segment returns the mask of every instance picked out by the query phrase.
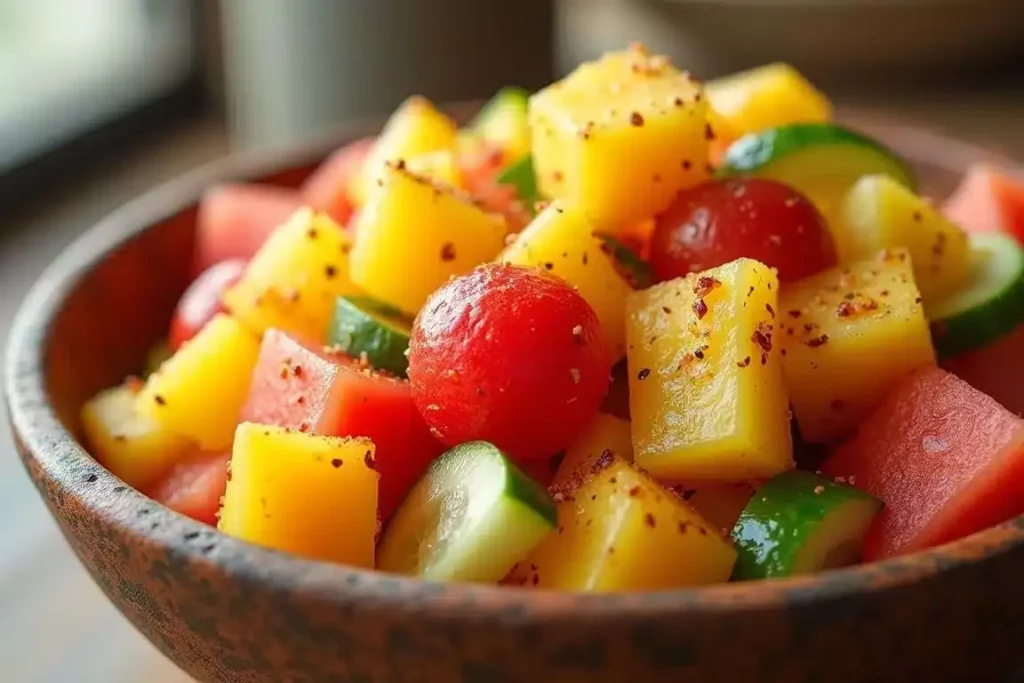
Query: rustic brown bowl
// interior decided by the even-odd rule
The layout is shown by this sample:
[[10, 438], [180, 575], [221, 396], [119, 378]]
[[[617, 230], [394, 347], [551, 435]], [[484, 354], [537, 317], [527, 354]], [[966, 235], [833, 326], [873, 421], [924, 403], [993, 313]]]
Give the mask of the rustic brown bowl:
[[[76, 441], [78, 407], [88, 396], [140, 367], [146, 349], [164, 330], [172, 307], [187, 282], [197, 198], [206, 187], [229, 180], [260, 179], [294, 186], [331, 147], [368, 131], [354, 127], [291, 153], [234, 157], [149, 193], [106, 219], [68, 250], [42, 276], [21, 309], [11, 334], [6, 363], [6, 390], [15, 439], [26, 468], [77, 555], [109, 598], [159, 649], [194, 677], [207, 682], [495, 683], [614, 682], [874, 682], [1007, 681], [1020, 675], [1024, 657], [1024, 517], [927, 553], [805, 578], [631, 595], [573, 595], [481, 586], [435, 584], [298, 559], [225, 537], [144, 497], [97, 464]], [[949, 192], [969, 161], [997, 158], [969, 146], [906, 127], [864, 121], [857, 123], [901, 151], [917, 166], [925, 189], [939, 197]]]

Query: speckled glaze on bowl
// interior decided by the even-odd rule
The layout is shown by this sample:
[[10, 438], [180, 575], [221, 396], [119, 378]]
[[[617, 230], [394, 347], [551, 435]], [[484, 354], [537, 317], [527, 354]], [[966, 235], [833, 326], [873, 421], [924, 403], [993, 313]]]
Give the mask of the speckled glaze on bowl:
[[[178, 295], [186, 287], [197, 198], [206, 187], [229, 180], [258, 179], [294, 186], [332, 146], [367, 132], [368, 127], [354, 127], [290, 153], [228, 159], [145, 195], [96, 226], [43, 274], [20, 311], [9, 340], [5, 384], [15, 439], [27, 470], [80, 560], [123, 614], [165, 654], [198, 680], [211, 683], [543, 683], [922, 682], [1019, 680], [1024, 661], [1024, 518], [926, 553], [807, 578], [656, 593], [613, 596], [580, 596], [480, 586], [434, 584], [301, 560], [224, 537], [145, 498], [98, 465], [75, 441], [78, 406], [92, 393], [140, 367], [147, 346], [161, 334]], [[858, 119], [855, 124], [889, 142], [917, 165], [924, 187], [937, 197], [949, 192], [968, 161], [993, 157], [971, 147], [913, 129]]]

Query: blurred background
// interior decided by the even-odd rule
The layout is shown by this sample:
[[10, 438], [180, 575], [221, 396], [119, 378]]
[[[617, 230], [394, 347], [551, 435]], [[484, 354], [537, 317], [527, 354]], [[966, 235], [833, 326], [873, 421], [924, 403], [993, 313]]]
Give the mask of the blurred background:
[[[506, 83], [535, 88], [605, 50], [639, 39], [704, 79], [768, 61], [789, 61], [833, 96], [841, 109], [870, 109], [885, 117], [916, 122], [1024, 159], [1024, 1], [1010, 0], [525, 0], [511, 4], [465, 0], [0, 0], [0, 288], [0, 322], [5, 330], [22, 295], [50, 258], [103, 215], [147, 188], [236, 149], [281, 146], [343, 122], [385, 114], [414, 91], [440, 101], [485, 97]], [[0, 678], [11, 683], [179, 683], [187, 680], [136, 634], [104, 600], [60, 540], [5, 438], [0, 448]]]

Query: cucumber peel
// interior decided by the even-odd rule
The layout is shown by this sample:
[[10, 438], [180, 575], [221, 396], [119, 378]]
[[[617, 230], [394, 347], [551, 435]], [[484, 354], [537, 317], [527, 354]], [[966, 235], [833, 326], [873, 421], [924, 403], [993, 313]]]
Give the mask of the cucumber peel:
[[555, 502], [545, 490], [525, 474], [497, 447], [487, 442], [475, 441], [454, 447], [434, 461], [403, 502], [384, 532], [378, 554], [378, 568], [389, 572], [420, 576], [426, 579], [498, 582], [557, 526], [557, 510]]
[[541, 199], [537, 185], [537, 181], [531, 155], [527, 154], [514, 161], [499, 174], [496, 179], [497, 183], [511, 186], [515, 189], [517, 196], [524, 204], [531, 215], [535, 214], [534, 204]]
[[412, 321], [404, 314], [393, 307], [366, 297], [337, 297], [333, 316], [326, 335], [326, 343], [353, 357], [361, 357], [364, 353], [368, 363], [373, 367], [404, 378], [408, 368], [407, 352], [411, 333]]
[[521, 87], [507, 86], [498, 91], [482, 108], [469, 126], [470, 131], [484, 141], [496, 145], [511, 155], [520, 155], [529, 151], [530, 143], [530, 134], [527, 116], [530, 93]]
[[613, 237], [602, 233], [594, 235], [601, 240], [603, 248], [614, 261], [617, 268], [627, 281], [636, 289], [647, 289], [653, 282], [653, 274], [650, 264], [639, 256], [635, 251]]

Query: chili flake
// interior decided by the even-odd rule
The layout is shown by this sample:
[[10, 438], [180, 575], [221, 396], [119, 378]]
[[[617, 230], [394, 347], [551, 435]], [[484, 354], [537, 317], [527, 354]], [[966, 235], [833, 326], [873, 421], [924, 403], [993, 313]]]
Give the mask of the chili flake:
[[702, 319], [708, 313], [708, 308], [703, 298], [699, 298], [695, 300], [693, 306], [693, 310], [696, 315], [698, 319]]
[[772, 306], [769, 303], [765, 303], [765, 308], [772, 318], [775, 318], [775, 312]]
[[[337, 270], [336, 266], [332, 265], [326, 265], [324, 271], [325, 277], [328, 279], [333, 279], [337, 274]], [[298, 294], [296, 291], [296, 298]]]
[[343, 461], [338, 458], [334, 458], [336, 459], [332, 459], [331, 463], [334, 468], [339, 468], [343, 465]]
[[751, 357], [747, 355], [742, 361], [738, 361], [737, 364], [738, 367], [743, 368], [749, 366], [751, 361]]
[[441, 259], [446, 262], [454, 260], [456, 258], [456, 254], [454, 245], [450, 242], [446, 242], [442, 247], [440, 254]]
[[367, 450], [364, 455], [364, 462], [367, 468], [371, 470], [376, 470], [376, 463], [371, 450]]
[[813, 338], [808, 340], [803, 343], [809, 347], [814, 348], [820, 347], [824, 345], [828, 342], [829, 338], [827, 334], [823, 334], [818, 337]]
[[712, 276], [700, 276], [693, 288], [694, 294], [698, 297], [704, 297], [714, 289], [722, 284], [721, 282]]
[[648, 527], [653, 528], [656, 526], [656, 519], [652, 513], [645, 513], [645, 523]]
[[161, 395], [158, 394], [154, 396], [154, 400], [156, 404], [162, 406], [166, 405], [166, 399]]
[[638, 380], [642, 381], [648, 378], [651, 372], [649, 368], [642, 368], [637, 375]]
[[630, 116], [630, 122], [632, 126], [640, 127], [644, 125], [644, 118], [639, 112], [633, 111]]
[[802, 313], [800, 310], [793, 309], [793, 310], [788, 311], [788, 315], [793, 318], [796, 319], [800, 317], [801, 317]]

